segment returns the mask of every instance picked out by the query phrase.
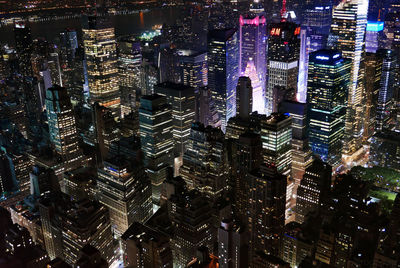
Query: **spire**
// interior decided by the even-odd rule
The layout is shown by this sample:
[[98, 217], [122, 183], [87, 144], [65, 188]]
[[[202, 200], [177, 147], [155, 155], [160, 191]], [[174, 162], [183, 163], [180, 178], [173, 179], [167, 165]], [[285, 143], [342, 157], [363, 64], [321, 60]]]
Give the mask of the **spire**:
[[281, 12], [281, 22], [285, 22], [286, 20], [287, 11], [286, 8], [286, 0], [283, 0]]

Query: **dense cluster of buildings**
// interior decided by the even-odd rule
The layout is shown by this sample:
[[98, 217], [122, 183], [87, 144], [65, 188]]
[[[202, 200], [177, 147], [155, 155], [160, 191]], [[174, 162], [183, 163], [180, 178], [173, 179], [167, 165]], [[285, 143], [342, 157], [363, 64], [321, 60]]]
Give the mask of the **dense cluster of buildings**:
[[82, 17], [82, 31], [70, 29], [60, 32], [57, 41], [32, 37], [29, 22], [14, 22], [15, 44], [0, 47], [0, 266], [4, 263], [10, 267], [223, 267], [398, 267], [400, 263], [400, 71], [400, 5], [394, 1], [377, 5], [366, 0], [318, 1], [255, 1], [205, 2], [188, 4], [187, 15], [170, 24], [164, 24], [159, 34], [144, 39], [137, 36], [117, 36], [106, 6], [100, 3], [95, 11], [88, 9]]

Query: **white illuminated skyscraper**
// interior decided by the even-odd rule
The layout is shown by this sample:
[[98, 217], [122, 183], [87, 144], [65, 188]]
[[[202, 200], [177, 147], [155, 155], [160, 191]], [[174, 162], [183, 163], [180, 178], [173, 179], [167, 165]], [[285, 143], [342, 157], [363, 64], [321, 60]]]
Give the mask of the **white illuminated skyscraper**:
[[363, 114], [363, 79], [364, 75], [363, 70], [359, 68], [363, 58], [365, 43], [365, 34], [367, 22], [368, 4], [369, 0], [344, 0], [333, 9], [333, 13], [331, 29], [331, 35], [328, 41], [330, 47], [341, 51], [344, 58], [348, 58], [352, 60], [350, 84], [348, 99], [348, 107], [346, 115], [345, 136], [343, 155], [345, 162], [351, 162], [360, 153], [363, 130], [362, 122]]
[[108, 21], [106, 17], [90, 16], [86, 16], [83, 25], [83, 38], [86, 60], [89, 86], [90, 98], [93, 103], [97, 102], [102, 106], [112, 109], [114, 116], [119, 118], [120, 114], [120, 94], [118, 80], [117, 55], [117, 44], [115, 38], [115, 31]]

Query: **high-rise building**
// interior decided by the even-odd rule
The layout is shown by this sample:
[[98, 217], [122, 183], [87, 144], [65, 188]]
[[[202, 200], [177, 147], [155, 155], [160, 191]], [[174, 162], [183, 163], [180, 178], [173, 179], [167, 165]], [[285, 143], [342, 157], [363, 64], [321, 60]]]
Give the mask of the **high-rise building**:
[[279, 174], [274, 167], [263, 167], [258, 171], [252, 171], [247, 175], [247, 179], [250, 191], [248, 201], [248, 218], [247, 222], [250, 234], [250, 244], [251, 252], [258, 250], [264, 251], [278, 257], [281, 249], [281, 240], [284, 232], [285, 216], [286, 184], [286, 177]]
[[173, 127], [173, 123], [171, 108], [167, 103], [166, 97], [155, 94], [151, 95], [143, 96], [140, 101], [139, 118], [140, 133], [142, 148], [144, 155], [144, 161], [147, 173], [152, 183], [152, 196], [154, 204], [159, 204], [161, 186], [164, 180], [167, 178], [169, 167], [173, 167], [173, 152], [174, 144], [172, 131]]
[[76, 127], [76, 123], [70, 99], [65, 88], [59, 86], [55, 86], [46, 90], [46, 106], [47, 118], [49, 127], [50, 139], [55, 151], [62, 159], [66, 167], [80, 166], [83, 156], [78, 144], [78, 135]]
[[396, 63], [397, 59], [392, 50], [380, 50], [376, 53], [381, 57], [383, 61], [382, 68], [382, 72], [381, 85], [379, 90], [377, 110], [376, 127], [376, 131], [382, 131], [382, 129], [389, 127], [389, 121], [391, 117], [391, 109], [393, 105], [393, 97], [396, 71]]
[[382, 70], [383, 60], [381, 56], [375, 53], [368, 53], [367, 51], [365, 58], [364, 64], [365, 80], [365, 98], [366, 100], [365, 104], [364, 125], [364, 134], [363, 139], [367, 140], [374, 135], [376, 127], [377, 111], [379, 91], [380, 91], [381, 87]]
[[135, 221], [121, 237], [124, 249], [124, 264], [126, 267], [149, 268], [156, 268], [160, 267], [171, 268], [173, 267], [173, 260], [169, 237], [146, 226]]
[[89, 87], [90, 99], [92, 103], [97, 102], [102, 106], [109, 108], [112, 110], [115, 117], [120, 117], [120, 94], [118, 82], [117, 53], [117, 44], [115, 38], [114, 26], [112, 27], [108, 16], [85, 16], [83, 22], [83, 40], [85, 52], [87, 68]]
[[225, 132], [227, 123], [230, 118], [235, 116], [236, 112], [236, 88], [239, 75], [239, 39], [237, 31], [234, 29], [227, 29], [223, 30], [212, 30], [208, 32], [208, 85], [211, 91], [215, 106], [219, 117], [219, 122], [215, 125], [220, 127]]
[[175, 231], [173, 238], [171, 240], [171, 247], [173, 252], [174, 266], [179, 267], [184, 267], [196, 256], [196, 252], [199, 247], [202, 246], [212, 249], [215, 241], [214, 238], [215, 233], [214, 232], [212, 222], [212, 211], [209, 203], [202, 194], [195, 190], [189, 191], [177, 192], [170, 197], [167, 204], [169, 217], [174, 227]]
[[276, 167], [277, 171], [285, 176], [291, 176], [292, 160], [292, 120], [289, 116], [284, 114], [274, 113], [267, 117], [263, 117], [261, 120], [261, 131], [260, 133], [262, 141], [263, 154], [264, 164], [271, 165]]
[[253, 91], [252, 82], [250, 78], [248, 77], [241, 76], [238, 81], [237, 87], [236, 90], [236, 116], [238, 116], [243, 119], [247, 119], [251, 113], [252, 112], [253, 102]]
[[32, 42], [31, 30], [29, 26], [24, 22], [18, 22], [14, 24], [14, 34], [16, 47], [16, 51], [18, 56], [19, 66], [19, 71], [22, 75], [27, 76], [32, 76], [32, 65], [31, 61], [32, 47], [33, 40]]
[[283, 21], [279, 23], [271, 23], [269, 27], [268, 50], [268, 82], [266, 96], [266, 114], [269, 115], [273, 112], [273, 107], [277, 105], [277, 103], [273, 103], [273, 92], [275, 87], [281, 87], [285, 90], [292, 89], [297, 92], [298, 69], [299, 67], [298, 63], [300, 54], [300, 26], [294, 23], [286, 21]]
[[76, 30], [70, 29], [66, 29], [66, 30], [60, 33], [61, 50], [61, 54], [62, 62], [67, 65], [67, 66], [72, 67], [72, 63], [76, 56], [77, 51], [78, 47], [78, 39]]
[[330, 165], [325, 163], [318, 159], [315, 159], [311, 166], [306, 169], [304, 176], [299, 187], [297, 191], [296, 212], [296, 222], [303, 223], [307, 214], [318, 209], [320, 207], [322, 199], [326, 197], [329, 193], [331, 185], [332, 169]]
[[167, 99], [167, 103], [171, 106], [172, 110], [172, 131], [174, 142], [174, 153], [175, 157], [181, 157], [186, 150], [186, 146], [190, 133], [191, 126], [195, 119], [195, 92], [193, 87], [173, 83], [169, 82], [165, 82], [155, 86], [154, 90], [156, 94], [163, 96]]
[[341, 51], [343, 58], [351, 59], [351, 71], [350, 84], [348, 92], [345, 132], [343, 148], [343, 159], [346, 164], [356, 160], [362, 153], [361, 143], [363, 132], [363, 113], [364, 109], [363, 104], [364, 100], [363, 89], [363, 80], [364, 74], [363, 70], [360, 66], [363, 61], [363, 53], [365, 45], [365, 34], [367, 22], [368, 4], [369, 0], [352, 0], [348, 1], [343, 1], [336, 6], [333, 10], [331, 30], [328, 43], [329, 48], [335, 49]]
[[152, 206], [150, 182], [142, 165], [121, 155], [107, 159], [104, 163], [104, 166], [98, 170], [98, 177], [97, 184], [99, 191], [99, 201], [107, 207], [109, 211], [112, 230], [117, 237], [121, 236], [129, 227], [134, 221], [143, 222], [149, 218], [152, 214]]
[[383, 34], [384, 26], [384, 22], [382, 21], [376, 21], [378, 22], [372, 21], [368, 21], [367, 24], [366, 28], [365, 47], [365, 51], [369, 53], [375, 53], [378, 49], [383, 47], [383, 38], [384, 32]]
[[219, 267], [224, 268], [244, 267], [248, 267], [249, 263], [248, 248], [249, 237], [248, 232], [244, 227], [230, 219], [222, 221], [219, 229], [218, 230], [218, 249]]
[[293, 101], [284, 101], [280, 103], [279, 110], [280, 113], [287, 114], [292, 118], [292, 171], [291, 176], [294, 180], [295, 183], [294, 188], [295, 193], [300, 182], [303, 177], [305, 170], [312, 162], [312, 154], [311, 150], [309, 146], [308, 133], [308, 128], [309, 122], [307, 114], [307, 104]]
[[[266, 19], [263, 12], [259, 13], [255, 12], [249, 12], [248, 14], [239, 18], [239, 39], [240, 37], [239, 46], [239, 50], [240, 54], [239, 59], [239, 71], [242, 76], [246, 71], [254, 73], [252, 75], [244, 74], [250, 77], [253, 85], [253, 89], [258, 94], [252, 98], [256, 101], [254, 104], [253, 111], [257, 111], [260, 113], [264, 113], [265, 107], [265, 103], [266, 72], [267, 34], [266, 35], [267, 28], [266, 23]], [[251, 71], [247, 71], [247, 69], [252, 69]], [[258, 88], [255, 84], [259, 84]]]
[[310, 54], [309, 74], [307, 96], [309, 124], [309, 143], [313, 153], [319, 156], [324, 161], [335, 167], [341, 160], [342, 141], [344, 133], [347, 98], [347, 94], [350, 83], [350, 76], [351, 64], [349, 59], [343, 59], [339, 51], [329, 50], [321, 50]]
[[178, 50], [178, 65], [180, 82], [186, 85], [197, 89], [201, 87], [206, 86], [208, 83], [207, 55], [207, 52], [199, 52], [191, 50]]
[[118, 41], [118, 72], [119, 86], [121, 93], [121, 112], [123, 116], [137, 110], [136, 103], [136, 93], [140, 88], [140, 75], [142, 60], [141, 49], [140, 42], [130, 39], [123, 39]]
[[310, 5], [306, 6], [303, 15], [304, 21], [303, 19], [300, 35], [301, 42], [300, 49], [299, 70], [297, 100], [305, 104], [307, 96], [307, 79], [308, 75], [309, 53], [325, 48], [328, 37], [331, 24], [332, 14], [332, 5], [327, 3], [322, 4], [318, 2]]
[[40, 200], [39, 207], [46, 250], [51, 260], [57, 257], [62, 259], [70, 265], [75, 265], [79, 258], [80, 251], [85, 245], [89, 244], [95, 247], [107, 261], [110, 265], [113, 259], [113, 243], [108, 212], [106, 208], [95, 201], [83, 200], [78, 202], [70, 201], [68, 196], [61, 193], [54, 193], [53, 195]]
[[187, 184], [188, 188], [198, 190], [208, 197], [213, 199], [219, 196], [227, 186], [227, 162], [224, 136], [221, 130], [210, 126], [206, 127], [200, 123], [194, 123], [192, 126], [187, 146], [187, 150], [183, 156], [183, 164], [180, 170], [181, 175]]

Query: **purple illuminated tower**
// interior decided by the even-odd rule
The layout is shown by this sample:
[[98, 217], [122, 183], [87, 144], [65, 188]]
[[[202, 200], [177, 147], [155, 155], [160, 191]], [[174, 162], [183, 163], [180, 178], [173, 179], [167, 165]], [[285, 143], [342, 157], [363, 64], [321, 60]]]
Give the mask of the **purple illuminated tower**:
[[[239, 23], [240, 27], [239, 31], [240, 41], [240, 53], [239, 66], [241, 74], [248, 72], [249, 64], [254, 66], [255, 70], [250, 66], [251, 71], [256, 72], [250, 76], [252, 83], [259, 83], [261, 86], [261, 96], [260, 101], [264, 102], [265, 99], [266, 77], [266, 48], [267, 44], [266, 29], [266, 20], [264, 16], [264, 10], [259, 2], [254, 2], [251, 7], [249, 13], [239, 18]], [[258, 111], [256, 112], [265, 114], [264, 108], [258, 108], [261, 107], [265, 107], [264, 103], [257, 105], [254, 102], [253, 107], [253, 111]], [[257, 81], [252, 81], [256, 78]]]

